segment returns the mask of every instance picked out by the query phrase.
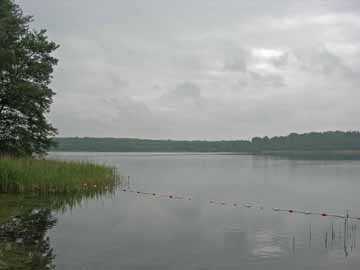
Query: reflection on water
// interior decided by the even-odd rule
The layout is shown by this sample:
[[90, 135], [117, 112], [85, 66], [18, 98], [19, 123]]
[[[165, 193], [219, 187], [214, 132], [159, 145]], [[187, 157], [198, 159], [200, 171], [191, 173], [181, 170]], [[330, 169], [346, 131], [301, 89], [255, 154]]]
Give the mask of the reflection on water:
[[84, 199], [96, 199], [103, 195], [103, 196], [111, 194], [111, 191], [92, 192], [78, 193], [63, 195], [44, 195], [0, 194], [0, 269], [22, 269], [27, 270], [34, 269], [38, 270], [49, 269], [55, 269], [54, 259], [55, 255], [51, 246], [48, 231], [56, 225], [57, 219], [54, 214], [68, 211], [77, 206], [79, 206]]
[[46, 231], [55, 225], [56, 220], [52, 215], [50, 209], [43, 209], [35, 210], [27, 211], [21, 215], [13, 217], [8, 221], [0, 225], [0, 269], [36, 269], [40, 270], [45, 269], [54, 269], [53, 261], [54, 257], [53, 251], [50, 245], [50, 241]]
[[255, 235], [255, 247], [252, 251], [252, 255], [263, 258], [279, 257], [280, 256], [286, 252], [286, 248], [282, 245], [284, 239], [281, 238], [272, 231], [264, 229], [260, 230], [259, 229]]
[[[10, 252], [23, 258], [21, 269], [30, 269], [29, 258], [35, 259], [32, 263], [39, 262], [39, 255], [45, 258], [32, 269], [46, 268], [87, 270], [104, 269], [110, 270], [121, 269], [175, 269], [252, 269], [324, 269], [328, 270], [349, 269], [360, 269], [357, 226], [359, 221], [328, 217], [283, 213], [271, 211], [271, 206], [282, 206], [286, 209], [308, 209], [317, 212], [337, 213], [345, 215], [345, 209], [355, 216], [359, 213], [360, 199], [357, 195], [359, 188], [360, 163], [337, 161], [294, 161], [246, 156], [209, 155], [173, 156], [110, 154], [57, 154], [57, 158], [93, 161], [117, 166], [122, 173], [131, 176], [124, 182], [125, 187], [161, 193], [192, 194], [192, 200], [179, 200], [119, 191], [113, 194], [90, 197], [86, 200], [79, 198], [33, 200], [21, 197], [11, 198], [0, 197], [0, 224], [2, 224], [0, 238], [0, 269], [12, 269], [4, 267], [16, 261], [10, 261]], [[234, 207], [209, 204], [208, 198], [222, 198], [228, 201], [251, 201], [266, 206], [261, 211], [244, 207]], [[38, 233], [28, 239], [19, 232], [34, 231], [35, 226]]]
[[[348, 257], [356, 248], [357, 236], [357, 224], [346, 219], [344, 220], [338, 220], [332, 221], [330, 226], [325, 227], [325, 231], [321, 232], [315, 240], [313, 240], [313, 234], [312, 230], [311, 223], [309, 224], [308, 239], [308, 248], [311, 249], [313, 241], [323, 241], [323, 247], [326, 249], [339, 250], [343, 249], [344, 253], [343, 252], [344, 257]], [[296, 245], [295, 236], [293, 236], [292, 241], [293, 248], [293, 252], [295, 255]], [[336, 232], [336, 225], [340, 229]]]
[[[264, 260], [282, 260], [287, 257], [306, 255], [306, 250], [319, 252], [319, 248], [335, 252], [343, 249], [343, 256], [347, 257], [356, 252], [357, 232], [357, 222], [333, 218], [327, 227], [322, 225], [323, 220], [317, 218], [312, 220], [315, 224], [316, 230], [314, 231], [311, 221], [307, 226], [308, 230], [302, 232], [296, 231], [295, 234], [280, 232], [267, 224], [250, 228], [242, 223], [224, 226], [219, 232], [223, 235], [224, 247], [224, 257], [231, 256], [236, 256], [246, 261], [250, 264]], [[68, 198], [54, 198], [51, 203], [49, 198], [29, 197], [8, 195], [0, 197], [2, 205], [7, 204], [14, 215], [6, 217], [2, 216], [0, 228], [0, 269], [55, 269], [55, 255], [58, 251], [52, 249], [48, 232], [58, 222], [54, 215], [54, 210], [66, 213], [68, 209], [73, 208], [81, 211], [81, 207], [75, 208], [81, 201]], [[65, 266], [59, 269], [70, 269]], [[15, 200], [17, 207], [13, 208]], [[208, 267], [205, 263], [204, 270]], [[137, 232], [143, 235], [145, 232]], [[242, 265], [248, 264], [242, 261]], [[52, 210], [47, 207], [52, 206]]]

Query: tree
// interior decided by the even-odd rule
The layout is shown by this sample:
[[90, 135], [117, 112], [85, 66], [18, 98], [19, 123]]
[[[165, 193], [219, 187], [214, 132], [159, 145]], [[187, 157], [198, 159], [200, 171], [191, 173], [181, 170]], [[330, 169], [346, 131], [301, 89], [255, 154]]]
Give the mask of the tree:
[[33, 20], [32, 16], [24, 16], [21, 8], [11, 0], [0, 0], [0, 154], [7, 154], [19, 156], [27, 156], [35, 154], [44, 154], [53, 143], [52, 137], [56, 134], [56, 129], [47, 121], [46, 114], [49, 113], [50, 107], [53, 100], [54, 93], [49, 87], [52, 77], [53, 68], [57, 63], [57, 59], [51, 55], [59, 46], [53, 42], [48, 41], [46, 34], [46, 30], [36, 31], [30, 29], [30, 25]]

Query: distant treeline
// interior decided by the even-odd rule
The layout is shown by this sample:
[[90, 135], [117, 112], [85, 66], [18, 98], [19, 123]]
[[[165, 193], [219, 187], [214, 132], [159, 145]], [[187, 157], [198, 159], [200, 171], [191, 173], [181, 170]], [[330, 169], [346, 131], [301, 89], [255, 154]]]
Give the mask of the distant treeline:
[[314, 132], [302, 134], [292, 133], [288, 136], [264, 137], [254, 137], [251, 141], [243, 140], [213, 141], [199, 141], [157, 140], [122, 138], [91, 138], [87, 137], [55, 138], [58, 146], [51, 151], [75, 151], [112, 152], [238, 152], [257, 153], [273, 151], [337, 151], [360, 150], [360, 132], [356, 131], [347, 132], [337, 131], [330, 131], [328, 132]]

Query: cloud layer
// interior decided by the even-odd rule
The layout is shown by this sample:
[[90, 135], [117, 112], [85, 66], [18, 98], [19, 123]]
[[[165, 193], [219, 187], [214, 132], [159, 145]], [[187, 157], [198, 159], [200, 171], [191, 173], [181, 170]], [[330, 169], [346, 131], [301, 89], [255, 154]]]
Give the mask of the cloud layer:
[[53, 88], [57, 93], [50, 117], [62, 136], [99, 136], [188, 139], [223, 139], [246, 138], [259, 135], [279, 135], [295, 131], [302, 132], [313, 130], [360, 130], [359, 82], [360, 78], [360, 3], [356, 1], [293, 1], [289, 0], [269, 1], [265, 0], [243, 1], [186, 0], [180, 1], [158, 0], [151, 1], [129, 0], [107, 0], [100, 3], [94, 0], [60, 1], [32, 0], [17, 0], [26, 13], [36, 15], [35, 28], [47, 27], [50, 38], [62, 45], [57, 53], [60, 62], [54, 75]]

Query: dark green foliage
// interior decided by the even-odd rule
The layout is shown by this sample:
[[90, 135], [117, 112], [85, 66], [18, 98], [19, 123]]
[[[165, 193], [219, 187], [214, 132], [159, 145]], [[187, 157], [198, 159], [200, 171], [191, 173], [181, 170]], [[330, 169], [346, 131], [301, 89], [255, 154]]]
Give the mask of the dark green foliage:
[[316, 132], [301, 134], [293, 133], [287, 136], [269, 138], [267, 137], [262, 138], [256, 137], [249, 141], [242, 140], [230, 141], [185, 141], [163, 140], [122, 139], [110, 138], [57, 138], [58, 147], [52, 149], [56, 151], [88, 151], [111, 152], [246, 152], [257, 153], [271, 151], [331, 151], [354, 150], [360, 150], [360, 132], [346, 132], [336, 131], [334, 132]]
[[127, 139], [107, 138], [55, 138], [56, 141], [59, 147], [52, 149], [58, 151], [88, 151], [111, 152], [232, 152], [251, 151], [251, 143], [248, 141], [191, 141], [158, 140]]
[[290, 151], [288, 150], [297, 151], [328, 151], [351, 150], [360, 150], [360, 132], [355, 131], [351, 132], [333, 131], [335, 132], [330, 131], [326, 132], [314, 132], [302, 134], [292, 133], [287, 136], [282, 136], [270, 138], [266, 137], [262, 138], [256, 138], [258, 137], [252, 139], [252, 145], [255, 151]]
[[50, 106], [54, 93], [49, 87], [53, 70], [53, 66], [57, 64], [57, 59], [51, 56], [51, 53], [57, 49], [58, 45], [47, 40], [46, 31], [42, 30], [38, 32], [30, 30], [29, 26], [32, 21], [32, 17], [24, 16], [20, 8], [10, 0], [0, 0], [0, 154], [9, 154], [19, 156], [28, 156], [34, 154], [41, 154], [45, 152], [52, 143], [51, 137], [55, 135], [56, 131], [47, 121], [45, 114], [49, 112]]

